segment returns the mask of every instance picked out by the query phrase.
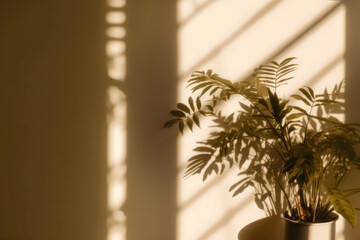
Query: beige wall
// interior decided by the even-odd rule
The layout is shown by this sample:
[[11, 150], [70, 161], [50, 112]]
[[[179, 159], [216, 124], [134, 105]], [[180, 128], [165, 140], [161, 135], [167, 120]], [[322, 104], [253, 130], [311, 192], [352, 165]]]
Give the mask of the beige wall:
[[176, 195], [176, 138], [175, 131], [167, 131], [161, 128], [168, 117], [168, 112], [175, 103], [177, 78], [176, 73], [176, 9], [175, 0], [154, 1], [148, 0], [132, 0], [127, 2], [127, 73], [125, 94], [127, 95], [128, 112], [127, 117], [127, 149], [128, 173], [127, 200], [125, 204], [124, 211], [127, 218], [127, 240], [150, 239], [175, 239]]
[[[185, 100], [191, 92], [183, 89], [191, 71], [212, 69], [223, 77], [234, 81], [243, 79], [249, 75], [255, 67], [270, 60], [281, 60], [287, 57], [296, 57], [299, 68], [294, 74], [295, 78], [292, 83], [286, 86], [281, 94], [290, 94], [297, 88], [303, 85], [311, 86], [319, 93], [326, 87], [331, 90], [335, 83], [345, 79], [348, 85], [346, 89], [348, 110], [344, 118], [356, 120], [356, 107], [359, 85], [355, 79], [358, 74], [356, 65], [358, 56], [357, 45], [358, 31], [355, 26], [355, 13], [359, 8], [357, 1], [346, 1], [347, 5], [340, 1], [321, 0], [317, 1], [278, 1], [274, 0], [246, 1], [227, 0], [219, 1], [184, 0], [178, 1], [179, 77], [179, 100]], [[240, 196], [232, 199], [228, 189], [236, 178], [235, 174], [219, 177], [213, 177], [203, 184], [200, 176], [185, 180], [181, 178], [186, 160], [192, 155], [191, 151], [195, 143], [205, 136], [203, 132], [197, 131], [193, 135], [187, 134], [179, 142], [178, 207], [178, 236], [180, 240], [193, 239], [213, 240], [234, 238], [241, 228], [266, 215], [255, 206], [251, 189]], [[337, 225], [338, 239], [355, 239], [357, 235], [352, 232], [358, 230], [357, 226], [353, 231], [342, 218]], [[350, 182], [357, 182], [359, 175], [354, 175]], [[229, 111], [235, 106], [229, 105]], [[267, 234], [272, 239], [273, 235]]]
[[106, 164], [106, 134], [105, 84], [106, 76], [103, 25], [103, 4], [99, 1], [0, 1], [0, 80], [1, 111], [0, 130], [1, 134], [0, 193], [0, 239], [28, 240], [85, 239], [105, 239], [106, 235]]
[[[360, 11], [360, 1], [345, 1], [347, 12], [346, 19], [347, 23], [346, 34], [346, 73], [345, 77], [346, 81], [346, 121], [349, 123], [360, 122], [360, 112], [359, 110], [360, 96], [359, 92], [360, 88], [360, 80], [359, 82], [360, 70], [359, 66], [360, 60], [360, 50], [359, 46], [360, 38], [360, 31], [356, 24], [360, 21], [359, 11]], [[352, 229], [349, 225], [345, 225], [344, 234], [346, 236], [345, 240], [354, 240], [359, 239], [359, 227], [360, 215], [358, 210], [357, 213], [357, 226]], [[357, 186], [360, 181], [360, 176], [358, 172], [348, 177], [347, 185], [350, 188]], [[360, 204], [360, 195], [358, 194], [351, 198], [352, 201], [357, 209]]]
[[[237, 80], [247, 75], [257, 65], [270, 59], [296, 56], [301, 66], [297, 76], [305, 83], [320, 89], [346, 77], [347, 85], [347, 121], [360, 121], [358, 109], [359, 96], [358, 65], [360, 56], [358, 23], [360, 2], [351, 0], [338, 7], [339, 1], [302, 1], [174, 0], [129, 0], [125, 7], [126, 19], [126, 79], [116, 78], [117, 74], [107, 74], [106, 45], [113, 39], [105, 34], [109, 24], [106, 20], [106, 12], [112, 10], [105, 0], [90, 0], [8, 1], [0, 1], [0, 190], [0, 240], [126, 240], [117, 230], [123, 231], [122, 226], [112, 225], [119, 213], [124, 215], [127, 240], [186, 240], [235, 239], [239, 231], [264, 215], [254, 204], [251, 191], [238, 198], [232, 198], [228, 190], [234, 180], [232, 175], [212, 179], [204, 184], [200, 178], [182, 179], [184, 163], [191, 154], [192, 145], [186, 145], [203, 136], [197, 131], [194, 139], [187, 136], [177, 144], [175, 130], [163, 131], [162, 126], [169, 116], [168, 112], [178, 100], [186, 98], [182, 91], [185, 81], [191, 71], [211, 68], [230, 79]], [[109, 208], [111, 171], [109, 163], [110, 128], [112, 111], [109, 107], [108, 89], [117, 89], [122, 95], [121, 100], [127, 107], [124, 123], [126, 144], [111, 147], [124, 153], [126, 168], [126, 203], [114, 209]], [[357, 240], [359, 226], [353, 229], [340, 220], [337, 239]], [[270, 38], [270, 28], [277, 24], [276, 37]], [[353, 175], [349, 184], [359, 181], [359, 175]], [[354, 203], [359, 202], [359, 197], [354, 197]]]

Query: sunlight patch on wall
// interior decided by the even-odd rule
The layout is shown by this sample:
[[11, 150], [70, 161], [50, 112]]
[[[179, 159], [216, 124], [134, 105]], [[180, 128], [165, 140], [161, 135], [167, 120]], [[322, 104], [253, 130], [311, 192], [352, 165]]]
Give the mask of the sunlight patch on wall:
[[[235, 81], [243, 80], [251, 74], [254, 68], [270, 60], [280, 61], [287, 57], [297, 57], [298, 70], [294, 72], [295, 79], [290, 85], [284, 88], [282, 94], [291, 94], [299, 87], [304, 85], [312, 87], [319, 93], [326, 87], [329, 91], [345, 77], [345, 7], [338, 1], [288, 1], [274, 0], [252, 1], [224, 0], [178, 0], [178, 79], [178, 101], [185, 102], [192, 92], [188, 87], [185, 91], [186, 82], [193, 71], [212, 69], [222, 77]], [[224, 176], [213, 176], [204, 183], [200, 175], [184, 179], [183, 175], [187, 160], [193, 155], [192, 150], [198, 141], [206, 137], [209, 133], [203, 130], [211, 123], [202, 124], [202, 130], [195, 129], [194, 134], [187, 130], [178, 140], [178, 193], [177, 240], [185, 240], [192, 239], [201, 240], [236, 239], [237, 235], [241, 228], [254, 221], [265, 216], [264, 212], [257, 208], [252, 191], [247, 191], [239, 197], [233, 198], [227, 189], [237, 180], [235, 170]], [[344, 226], [343, 222], [339, 221], [337, 232], [341, 232]], [[338, 118], [343, 119], [343, 114], [339, 114]]]
[[108, 240], [114, 240], [125, 239], [126, 227], [126, 218], [121, 209], [126, 199], [126, 123], [125, 121], [126, 117], [126, 99], [124, 93], [116, 87], [110, 87], [108, 91], [108, 102], [111, 107], [111, 110], [108, 117], [108, 178], [107, 176], [108, 184]]
[[110, 11], [112, 12], [108, 12], [107, 16], [106, 14], [106, 19], [109, 24], [123, 24], [125, 22], [126, 18], [126, 16], [124, 12], [116, 11]]
[[[108, 67], [108, 74], [111, 79], [121, 81], [125, 78], [126, 63], [125, 50], [125, 44], [123, 41], [119, 40], [109, 40], [106, 47], [108, 58], [109, 56]], [[108, 33], [111, 31], [111, 28], [107, 30], [109, 38], [112, 35]]]
[[109, 29], [108, 27], [107, 34], [108, 36], [115, 39], [119, 39], [124, 38], [124, 37], [126, 33], [125, 29], [122, 27], [110, 27]]
[[126, 0], [107, 0], [107, 3], [109, 7], [116, 8], [121, 8], [125, 7], [126, 4]]
[[126, 2], [122, 0], [107, 0], [108, 9], [109, 9], [105, 17], [107, 23], [106, 36], [107, 36], [106, 51], [108, 62], [108, 72], [109, 80], [107, 96], [108, 112], [108, 172], [107, 176], [108, 188], [108, 195], [107, 200], [108, 210], [107, 225], [108, 231], [107, 236], [107, 240], [126, 240], [126, 217], [123, 212], [122, 208], [126, 200], [126, 137], [126, 123], [127, 109], [126, 96], [124, 90], [124, 85], [126, 73], [126, 46], [124, 40], [126, 33], [124, 25], [126, 16], [123, 10], [125, 6]]

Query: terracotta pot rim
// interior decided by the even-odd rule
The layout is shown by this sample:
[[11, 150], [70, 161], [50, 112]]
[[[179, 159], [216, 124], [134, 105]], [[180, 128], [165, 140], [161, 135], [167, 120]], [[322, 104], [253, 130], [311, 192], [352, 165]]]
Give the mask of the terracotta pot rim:
[[339, 215], [333, 212], [332, 211], [329, 215], [331, 218], [332, 219], [328, 221], [318, 222], [303, 222], [290, 219], [285, 217], [284, 214], [281, 214], [281, 218], [285, 220], [286, 221], [293, 223], [304, 225], [322, 225], [331, 224], [339, 219]]

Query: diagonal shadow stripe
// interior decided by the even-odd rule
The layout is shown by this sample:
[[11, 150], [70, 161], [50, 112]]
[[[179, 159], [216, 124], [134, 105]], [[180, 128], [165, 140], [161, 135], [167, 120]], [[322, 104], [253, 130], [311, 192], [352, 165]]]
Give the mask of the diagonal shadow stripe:
[[[260, 63], [265, 63], [271, 61], [292, 47], [302, 39], [313, 31], [326, 19], [336, 12], [343, 3], [341, 2], [339, 3], [338, 3], [334, 6], [318, 17], [313, 21], [302, 31], [290, 40], [286, 42], [283, 46], [276, 50], [271, 54], [267, 57], [262, 59]], [[242, 81], [249, 78], [252, 74], [252, 70], [250, 71], [249, 69], [249, 71], [245, 78], [241, 78], [236, 80], [237, 81]]]
[[253, 198], [252, 194], [251, 196], [249, 196], [240, 203], [238, 204], [234, 207], [228, 210], [216, 223], [209, 227], [208, 226], [208, 230], [207, 230], [199, 236], [196, 240], [206, 240], [222, 227], [225, 225], [234, 218], [241, 209], [243, 209], [250, 204], [251, 204]]
[[301, 31], [298, 35], [294, 37], [279, 49], [275, 51], [275, 52], [262, 62], [266, 62], [270, 61], [274, 59], [283, 53], [294, 45], [301, 39], [310, 33], [314, 30], [326, 19], [336, 12], [342, 4], [344, 3], [340, 2], [328, 10], [317, 18], [304, 29], [306, 30]]
[[[219, 184], [225, 180], [225, 175], [217, 175], [215, 176], [211, 176], [212, 179], [199, 190], [194, 194], [187, 200], [185, 202], [178, 206], [178, 211], [184, 210], [185, 209], [189, 206], [191, 205], [207, 192], [213, 188], [215, 186]], [[207, 180], [209, 180], [208, 178]]]
[[334, 68], [344, 60], [345, 60], [344, 55], [344, 53], [342, 53], [338, 55], [326, 64], [322, 69], [315, 74], [308, 80], [305, 82], [304, 87], [306, 84], [310, 84], [315, 83], [321, 79], [324, 76], [332, 69]]
[[178, 24], [178, 28], [184, 27], [184, 26], [190, 22], [191, 22], [191, 20], [202, 12], [213, 3], [218, 0], [209, 0], [202, 4], [198, 7], [185, 19]]
[[[340, 2], [310, 23], [304, 30], [289, 41], [283, 46], [277, 50], [265, 60], [262, 62], [267, 62], [275, 58], [280, 55], [293, 46], [301, 39], [310, 33], [314, 30], [326, 19], [336, 12], [336, 10], [344, 3]], [[237, 207], [230, 210], [220, 219], [211, 227], [200, 236], [197, 240], [205, 240], [207, 239], [220, 228], [232, 219], [236, 214], [240, 207], [243, 207], [243, 204], [239, 204]], [[340, 54], [331, 61], [305, 83], [313, 83], [317, 81], [323, 76], [331, 69], [340, 63], [343, 59], [343, 54]], [[213, 181], [203, 192], [197, 194], [188, 201], [186, 203], [179, 207], [180, 209], [184, 208], [189, 205], [202, 194], [210, 189], [212, 185], [215, 185], [217, 181]], [[223, 46], [221, 45], [216, 48], [208, 55], [210, 58], [216, 55], [220, 51]], [[196, 68], [208, 60], [204, 57], [203, 62], [199, 62], [193, 67]], [[228, 38], [228, 45], [233, 39]]]
[[210, 51], [207, 55], [202, 58], [197, 62], [188, 70], [183, 73], [179, 73], [179, 79], [181, 79], [190, 75], [194, 69], [200, 68], [202, 65], [217, 55], [227, 46], [232, 42], [239, 36], [254, 25], [258, 20], [268, 13], [279, 4], [283, 1], [281, 0], [274, 0], [268, 4], [254, 15], [243, 25], [226, 39], [221, 43]]

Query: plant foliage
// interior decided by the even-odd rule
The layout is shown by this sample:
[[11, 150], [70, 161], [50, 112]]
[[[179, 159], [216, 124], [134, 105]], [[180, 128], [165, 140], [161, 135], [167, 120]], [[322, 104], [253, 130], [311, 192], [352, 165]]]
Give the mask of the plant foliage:
[[[221, 77], [210, 70], [194, 72], [188, 82], [194, 96], [188, 98], [187, 103], [178, 103], [176, 109], [171, 111], [173, 118], [167, 122], [164, 127], [171, 127], [176, 124], [183, 135], [185, 128], [192, 130], [195, 126], [200, 127], [200, 123], [203, 118], [210, 118], [214, 124], [213, 129], [208, 138], [199, 142], [194, 149], [195, 155], [189, 159], [185, 177], [201, 173], [205, 181], [211, 174], [222, 174], [226, 168], [238, 167], [239, 180], [230, 189], [235, 197], [248, 187], [255, 188], [255, 203], [271, 216], [285, 211], [285, 216], [295, 220], [307, 222], [319, 222], [327, 220], [329, 213], [335, 210], [345, 218], [353, 227], [357, 221], [354, 208], [348, 199], [349, 195], [358, 193], [360, 189], [340, 190], [340, 184], [352, 170], [360, 168], [360, 158], [356, 156], [355, 147], [360, 141], [359, 124], [344, 124], [330, 114], [343, 111], [342, 93], [343, 83], [337, 84], [330, 94], [327, 89], [321, 94], [316, 94], [311, 87], [302, 87], [294, 94], [287, 98], [279, 97], [278, 90], [293, 79], [289, 74], [296, 70], [297, 64], [293, 64], [294, 58], [288, 58], [279, 63], [275, 61], [259, 66], [248, 80], [234, 83]], [[221, 113], [223, 103], [231, 99], [238, 99], [238, 108], [228, 115]]]

